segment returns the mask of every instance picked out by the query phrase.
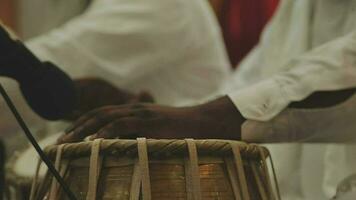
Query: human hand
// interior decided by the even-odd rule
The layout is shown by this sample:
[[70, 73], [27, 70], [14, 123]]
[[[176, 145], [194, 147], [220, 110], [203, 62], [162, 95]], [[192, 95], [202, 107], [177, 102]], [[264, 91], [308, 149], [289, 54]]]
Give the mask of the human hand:
[[122, 89], [117, 88], [108, 82], [101, 79], [93, 78], [85, 78], [81, 79], [77, 79], [74, 81], [75, 83], [78, 96], [78, 101], [76, 109], [68, 116], [65, 118], [68, 120], [73, 120], [77, 119], [82, 115], [90, 111], [104, 106], [111, 105], [118, 105], [131, 103], [146, 102], [153, 102], [153, 98], [150, 94], [146, 92], [142, 92], [138, 94], [134, 94], [129, 92]]
[[131, 138], [142, 137], [162, 139], [183, 138], [208, 139], [240, 139], [240, 126], [245, 121], [236, 108], [228, 97], [223, 97], [214, 101], [204, 104], [198, 106], [178, 108], [151, 104], [135, 104], [116, 106], [109, 106], [97, 109], [90, 112], [83, 116], [73, 124], [59, 140], [59, 143], [64, 143], [81, 141], [86, 137], [92, 135], [90, 139], [101, 138]]

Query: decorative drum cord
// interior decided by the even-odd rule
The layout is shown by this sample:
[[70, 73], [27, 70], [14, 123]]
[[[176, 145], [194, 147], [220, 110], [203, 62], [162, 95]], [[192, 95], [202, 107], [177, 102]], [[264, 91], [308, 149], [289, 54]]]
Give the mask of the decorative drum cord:
[[[151, 200], [151, 189], [149, 169], [148, 147], [146, 138], [138, 138], [136, 143], [137, 147], [138, 159], [134, 167], [131, 187], [130, 200], [140, 200], [140, 191], [142, 191], [142, 200]], [[275, 193], [272, 187], [266, 161], [267, 159], [266, 150], [259, 146], [255, 145], [248, 145], [254, 148], [250, 148], [244, 149], [245, 153], [249, 151], [257, 151], [261, 160], [260, 164], [263, 169], [258, 169], [259, 166], [255, 163], [251, 162], [253, 175], [256, 181], [262, 200], [268, 200], [281, 199], [274, 167], [271, 155], [269, 157], [271, 167], [275, 185]], [[240, 200], [251, 200], [241, 154], [240, 142], [229, 141], [229, 143], [233, 156], [233, 164], [227, 157], [224, 159], [226, 164], [228, 173], [235, 199]], [[200, 185], [199, 169], [199, 165], [197, 147], [197, 141], [192, 139], [186, 139], [184, 140], [188, 153], [189, 157], [184, 159], [184, 163], [186, 178], [186, 184], [187, 200], [202, 200]], [[100, 154], [103, 139], [98, 139], [93, 141], [90, 146], [91, 150], [90, 159], [88, 190], [86, 200], [96, 200], [97, 194], [97, 187], [103, 160]], [[68, 160], [61, 164], [62, 156], [66, 145], [60, 145], [55, 149], [50, 149], [49, 152], [56, 152], [55, 161], [55, 166], [62, 177], [64, 176], [69, 164]], [[53, 178], [49, 195], [49, 200], [59, 200], [59, 185]], [[35, 192], [37, 185], [40, 164], [39, 162], [33, 182], [30, 200], [35, 200]], [[89, 147], [84, 145], [84, 148], [73, 148], [72, 150], [82, 153]], [[261, 180], [259, 170], [265, 171], [265, 180]], [[108, 148], [113, 148], [114, 143], [104, 145]], [[164, 145], [162, 149], [156, 148], [157, 151], [161, 151], [169, 145]], [[204, 146], [204, 142], [200, 141], [199, 146]], [[225, 149], [226, 145], [221, 147], [216, 149]], [[124, 147], [128, 149], [131, 145], [129, 144]], [[265, 191], [264, 185], [266, 185], [268, 191]], [[181, 142], [176, 146], [181, 146]], [[276, 192], [277, 197], [273, 197]], [[175, 150], [180, 148], [171, 148]], [[221, 142], [222, 140], [215, 140]]]

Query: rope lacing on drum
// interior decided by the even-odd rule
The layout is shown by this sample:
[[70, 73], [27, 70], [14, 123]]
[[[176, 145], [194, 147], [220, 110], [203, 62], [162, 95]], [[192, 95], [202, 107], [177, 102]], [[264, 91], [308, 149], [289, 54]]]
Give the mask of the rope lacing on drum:
[[[64, 149], [66, 144], [63, 144], [58, 146], [57, 151], [55, 162], [55, 167], [56, 169], [59, 173], [61, 177], [64, 177], [64, 175], [67, 169], [68, 165], [68, 160], [67, 160], [61, 165], [62, 158], [63, 152]], [[59, 199], [59, 194], [58, 196], [59, 190], [59, 185], [56, 179], [53, 179], [52, 182], [50, 191], [49, 196], [49, 200], [55, 200]]]
[[187, 199], [190, 200], [200, 200], [202, 199], [201, 194], [201, 190], [199, 173], [198, 156], [196, 145], [193, 139], [185, 139], [189, 157], [184, 159], [185, 166], [186, 180], [186, 185]]
[[238, 144], [234, 142], [230, 142], [231, 147], [233, 154], [235, 165], [237, 172], [239, 183], [241, 189], [242, 195], [241, 195], [243, 200], [250, 200], [250, 196], [249, 194], [247, 182], [246, 177], [243, 166], [243, 163], [240, 151], [240, 148]]
[[96, 200], [97, 198], [97, 187], [100, 175], [101, 168], [102, 164], [102, 160], [104, 160], [100, 156], [101, 145], [102, 139], [95, 139], [92, 145], [90, 160], [89, 174], [88, 189], [86, 200]]
[[141, 180], [142, 194], [143, 200], [151, 200], [151, 188], [150, 184], [149, 167], [148, 157], [146, 139], [144, 138], [138, 138], [137, 141], [138, 155], [139, 163], [141, 174]]

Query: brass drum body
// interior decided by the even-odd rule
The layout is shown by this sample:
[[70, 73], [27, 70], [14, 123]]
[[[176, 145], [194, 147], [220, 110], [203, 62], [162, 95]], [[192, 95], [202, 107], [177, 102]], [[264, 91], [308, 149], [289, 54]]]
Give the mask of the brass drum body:
[[[277, 199], [270, 180], [265, 160], [268, 156], [268, 151], [262, 147], [234, 141], [214, 140], [153, 140], [140, 139], [136, 140], [97, 140], [93, 142], [87, 142], [46, 147], [46, 153], [55, 163], [56, 167], [78, 199], [97, 200], [108, 199], [127, 200], [150, 199], [161, 200], [165, 199], [176, 200], [193, 199], [214, 200], [251, 199], [255, 200], [264, 199]], [[49, 177], [46, 184], [35, 181], [32, 190], [32, 199], [67, 199], [56, 182]]]

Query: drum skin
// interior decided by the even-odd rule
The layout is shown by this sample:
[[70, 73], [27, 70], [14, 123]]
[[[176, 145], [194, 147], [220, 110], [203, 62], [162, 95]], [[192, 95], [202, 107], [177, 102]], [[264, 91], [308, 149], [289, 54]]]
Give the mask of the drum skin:
[[[231, 148], [231, 141], [215, 140], [198, 140], [194, 141], [197, 151], [198, 161], [197, 175], [199, 182], [199, 190], [187, 186], [191, 172], [187, 171], [187, 163], [190, 159], [185, 140], [147, 140], [148, 169], [150, 190], [150, 199], [159, 200], [178, 200], [193, 199], [194, 193], [199, 193], [200, 199], [209, 200], [220, 200], [245, 199], [242, 193], [243, 187], [240, 181], [235, 158]], [[100, 164], [97, 180], [96, 200], [123, 200], [136, 199], [131, 196], [137, 196], [140, 200], [142, 197], [142, 190], [133, 188], [140, 184], [140, 174], [144, 172], [140, 168], [136, 140], [102, 140], [99, 155]], [[61, 170], [66, 182], [79, 200], [86, 199], [89, 191], [90, 169], [93, 164], [91, 160], [92, 142], [86, 142], [77, 144], [68, 144], [63, 146], [61, 152]], [[275, 197], [264, 165], [266, 157], [261, 158], [261, 153], [268, 155], [268, 151], [264, 148], [238, 142], [242, 161], [241, 166], [244, 172], [247, 192], [250, 199], [256, 200]], [[42, 189], [35, 185], [37, 195], [36, 199], [42, 199], [54, 190], [47, 184], [42, 184]], [[58, 146], [51, 146], [46, 149], [47, 155], [54, 161], [58, 155]], [[67, 199], [59, 187], [55, 199]], [[62, 163], [66, 163], [65, 168]]]

